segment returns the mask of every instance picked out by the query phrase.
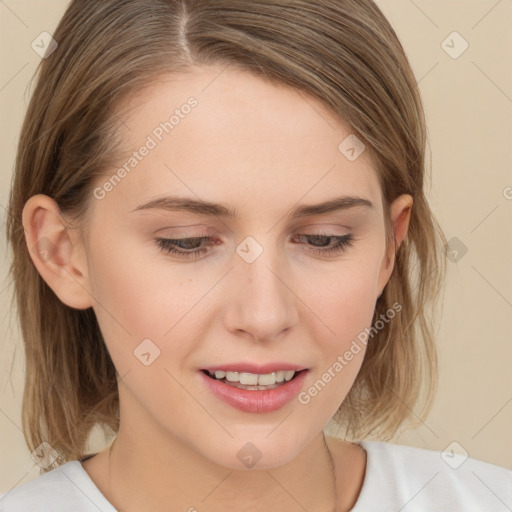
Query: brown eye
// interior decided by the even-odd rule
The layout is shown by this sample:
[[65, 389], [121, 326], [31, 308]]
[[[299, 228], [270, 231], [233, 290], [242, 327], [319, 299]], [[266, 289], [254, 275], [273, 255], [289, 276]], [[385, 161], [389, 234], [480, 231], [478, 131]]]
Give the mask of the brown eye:
[[187, 258], [198, 257], [209, 251], [201, 246], [204, 241], [212, 241], [212, 237], [195, 237], [193, 238], [172, 239], [162, 238], [157, 238], [156, 242], [162, 251]]
[[[353, 235], [351, 234], [341, 236], [320, 234], [308, 235], [301, 234], [299, 235], [295, 235], [294, 238], [301, 237], [306, 239], [313, 240], [313, 248], [310, 247], [308, 250], [317, 254], [338, 254], [342, 252], [347, 248], [353, 245], [354, 241]], [[335, 241], [331, 246], [329, 241]]]

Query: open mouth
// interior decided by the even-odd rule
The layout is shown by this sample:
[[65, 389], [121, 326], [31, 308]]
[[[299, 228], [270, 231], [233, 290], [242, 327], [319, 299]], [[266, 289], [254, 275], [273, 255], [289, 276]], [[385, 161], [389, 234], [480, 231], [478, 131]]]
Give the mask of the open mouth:
[[278, 371], [267, 374], [255, 374], [246, 372], [220, 371], [213, 372], [203, 368], [202, 372], [210, 378], [228, 385], [242, 389], [251, 390], [269, 390], [279, 387], [296, 378], [298, 375], [306, 370], [295, 371], [291, 370], [287, 371]]

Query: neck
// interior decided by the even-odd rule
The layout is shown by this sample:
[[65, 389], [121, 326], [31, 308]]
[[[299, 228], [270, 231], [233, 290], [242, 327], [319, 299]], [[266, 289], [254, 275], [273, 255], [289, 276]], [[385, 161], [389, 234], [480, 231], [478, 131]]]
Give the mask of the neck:
[[266, 512], [297, 509], [312, 512], [331, 512], [335, 510], [336, 494], [336, 480], [332, 457], [321, 432], [297, 458], [277, 468], [242, 470], [223, 467], [199, 455], [193, 450], [176, 441], [168, 441], [167, 450], [152, 450], [147, 440], [132, 436], [121, 428], [110, 450], [109, 501], [119, 510], [132, 511], [184, 510], [192, 512], [206, 508], [211, 512], [224, 511], [236, 503], [243, 503], [243, 509], [249, 512]]

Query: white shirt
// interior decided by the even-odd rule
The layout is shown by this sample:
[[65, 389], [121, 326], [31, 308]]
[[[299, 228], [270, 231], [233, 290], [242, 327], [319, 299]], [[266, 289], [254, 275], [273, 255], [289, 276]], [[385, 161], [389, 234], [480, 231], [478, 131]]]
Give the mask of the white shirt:
[[[461, 463], [461, 456], [448, 457], [439, 451], [375, 441], [360, 441], [358, 444], [367, 451], [367, 461], [365, 477], [359, 497], [351, 512], [512, 512], [512, 470], [468, 457]], [[117, 512], [93, 482], [79, 460], [74, 460], [0, 494], [0, 512]], [[190, 503], [199, 511], [205, 509], [198, 504]]]

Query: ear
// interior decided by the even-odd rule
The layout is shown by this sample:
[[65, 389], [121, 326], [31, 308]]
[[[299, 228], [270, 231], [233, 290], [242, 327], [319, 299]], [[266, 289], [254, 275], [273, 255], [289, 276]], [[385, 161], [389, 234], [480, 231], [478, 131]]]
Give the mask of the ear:
[[85, 260], [83, 247], [79, 239], [77, 232], [67, 225], [56, 202], [46, 195], [39, 194], [33, 196], [26, 202], [22, 214], [22, 220], [27, 246], [32, 260], [40, 275], [64, 304], [77, 309], [86, 309], [92, 306], [94, 302], [88, 290], [87, 270]]
[[378, 292], [377, 298], [380, 297], [392, 273], [395, 264], [396, 252], [401, 244], [406, 235], [408, 230], [413, 200], [412, 196], [408, 194], [403, 194], [394, 200], [390, 207], [390, 212], [393, 229], [394, 238], [394, 242], [390, 244], [386, 249], [386, 253], [383, 259], [379, 275]]

